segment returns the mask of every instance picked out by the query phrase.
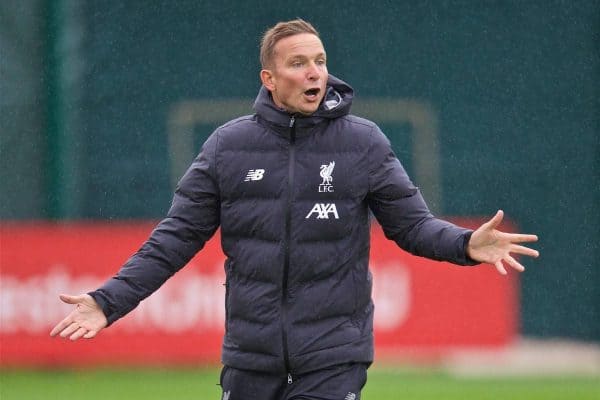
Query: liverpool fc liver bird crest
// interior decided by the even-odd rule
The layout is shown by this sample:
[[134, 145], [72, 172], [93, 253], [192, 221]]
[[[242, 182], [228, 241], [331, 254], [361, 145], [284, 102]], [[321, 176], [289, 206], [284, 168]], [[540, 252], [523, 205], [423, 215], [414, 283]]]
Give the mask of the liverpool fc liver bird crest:
[[323, 179], [323, 181], [321, 185], [331, 185], [332, 179], [332, 173], [335, 166], [335, 161], [331, 161], [328, 165], [321, 165], [320, 170], [320, 175]]

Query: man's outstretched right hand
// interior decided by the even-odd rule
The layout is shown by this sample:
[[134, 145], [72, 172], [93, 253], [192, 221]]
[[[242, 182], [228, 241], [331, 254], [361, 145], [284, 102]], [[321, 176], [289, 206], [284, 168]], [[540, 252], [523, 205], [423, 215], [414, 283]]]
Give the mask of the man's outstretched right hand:
[[74, 341], [82, 337], [88, 339], [95, 337], [99, 331], [106, 327], [108, 322], [101, 308], [91, 296], [86, 294], [76, 296], [70, 295], [62, 294], [58, 297], [65, 303], [75, 305], [75, 309], [52, 329], [50, 335], [53, 336], [59, 335], [64, 338], [68, 337]]

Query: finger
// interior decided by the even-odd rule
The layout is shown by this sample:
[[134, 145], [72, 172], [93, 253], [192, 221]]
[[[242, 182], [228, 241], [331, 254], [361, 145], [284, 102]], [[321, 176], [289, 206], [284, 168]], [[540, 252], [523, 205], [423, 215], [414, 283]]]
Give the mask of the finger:
[[62, 301], [68, 304], [77, 304], [82, 302], [83, 300], [83, 296], [79, 295], [80, 296], [76, 296], [64, 294], [60, 294], [59, 297]]
[[522, 272], [525, 270], [524, 266], [514, 259], [512, 256], [508, 255], [505, 258], [505, 260], [511, 267], [520, 272]]
[[68, 317], [64, 319], [54, 327], [50, 333], [52, 337], [56, 336], [58, 333], [62, 331], [67, 327], [73, 322], [71, 317]]
[[90, 330], [82, 336], [84, 337], [82, 338], [89, 339], [93, 338], [97, 335], [98, 331], [94, 330]]
[[538, 237], [537, 235], [529, 234], [515, 234], [505, 233], [505, 238], [509, 240], [509, 241], [513, 243], [530, 242], [534, 242], [538, 241]]
[[70, 340], [74, 341], [77, 340], [82, 337], [87, 333], [87, 329], [83, 328], [84, 327], [80, 327], [70, 336]]
[[79, 329], [80, 325], [74, 322], [73, 322], [60, 333], [60, 336], [64, 338], [70, 335]]
[[501, 260], [500, 260], [495, 263], [494, 264], [498, 272], [502, 275], [507, 275], [507, 272]]
[[533, 249], [523, 246], [518, 245], [514, 245], [512, 246], [511, 247], [510, 252], [532, 257], [537, 257], [539, 256], [539, 252], [537, 250]]
[[505, 242], [509, 242], [515, 244], [517, 243], [536, 242], [538, 239], [537, 235], [527, 234], [505, 233], [507, 232], [496, 231], [497, 237], [501, 240]]

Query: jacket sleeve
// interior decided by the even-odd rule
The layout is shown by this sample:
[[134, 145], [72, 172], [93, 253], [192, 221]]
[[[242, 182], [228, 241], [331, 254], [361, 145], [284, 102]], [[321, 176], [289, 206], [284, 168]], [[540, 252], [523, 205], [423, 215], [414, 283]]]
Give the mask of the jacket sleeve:
[[148, 239], [142, 246], [121, 268], [116, 275], [95, 291], [89, 293], [101, 307], [108, 320], [109, 325], [133, 309], [144, 299], [155, 291], [176, 272], [189, 262], [213, 235], [220, 223], [220, 204], [218, 186], [215, 170], [215, 155], [218, 135], [214, 133], [205, 143], [200, 153], [177, 185], [172, 204], [166, 217], [155, 228]]
[[385, 236], [389, 239], [394, 241], [403, 249], [415, 255], [441, 261], [447, 261], [461, 265], [473, 265], [477, 264], [466, 255], [466, 247], [471, 235], [472, 231], [434, 217], [429, 210], [418, 188], [414, 186], [401, 164], [393, 152], [389, 141], [376, 126], [371, 133], [369, 155], [369, 160], [371, 168], [369, 172], [369, 192], [367, 199], [370, 208], [383, 229]]

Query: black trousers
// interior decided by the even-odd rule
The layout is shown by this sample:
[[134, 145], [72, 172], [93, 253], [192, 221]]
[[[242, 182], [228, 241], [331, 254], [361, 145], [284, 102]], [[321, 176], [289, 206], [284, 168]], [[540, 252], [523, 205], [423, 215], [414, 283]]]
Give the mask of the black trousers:
[[366, 382], [368, 364], [358, 363], [353, 363], [330, 367], [301, 375], [294, 375], [268, 374], [260, 372], [237, 369], [225, 366], [221, 373], [220, 383], [223, 391], [222, 400], [359, 400], [361, 390]]

